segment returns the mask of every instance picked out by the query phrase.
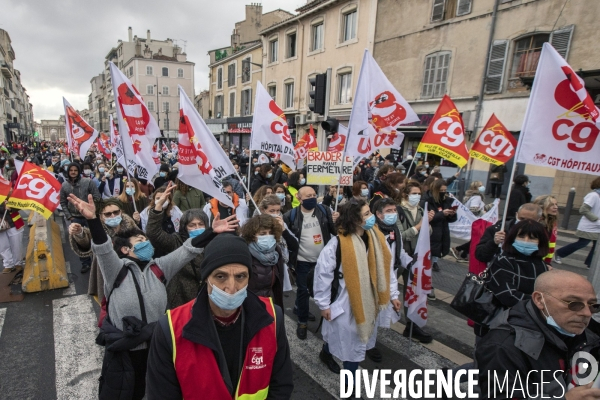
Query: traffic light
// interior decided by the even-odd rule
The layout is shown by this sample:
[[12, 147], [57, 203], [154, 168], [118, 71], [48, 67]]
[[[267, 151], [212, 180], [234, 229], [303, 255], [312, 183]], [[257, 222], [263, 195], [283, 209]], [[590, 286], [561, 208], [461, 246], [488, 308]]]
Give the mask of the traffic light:
[[327, 117], [326, 120], [321, 123], [321, 127], [327, 132], [332, 134], [338, 132], [339, 125], [339, 121], [335, 118], [329, 117]]
[[311, 87], [309, 93], [311, 101], [309, 105], [309, 109], [313, 112], [317, 114], [323, 115], [325, 111], [325, 104], [326, 92], [327, 78], [326, 74], [319, 74], [314, 77], [309, 79], [309, 83]]

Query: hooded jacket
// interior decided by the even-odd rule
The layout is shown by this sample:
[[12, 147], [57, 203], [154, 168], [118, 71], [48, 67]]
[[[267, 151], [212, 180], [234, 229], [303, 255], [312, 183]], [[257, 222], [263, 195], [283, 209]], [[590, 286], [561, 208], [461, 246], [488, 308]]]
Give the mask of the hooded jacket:
[[[548, 398], [563, 399], [571, 379], [571, 360], [577, 351], [587, 351], [597, 359], [600, 348], [600, 338], [588, 329], [573, 338], [562, 335], [546, 323], [544, 317], [531, 300], [519, 303], [511, 309], [504, 312], [498, 319], [496, 324], [477, 346], [475, 356], [475, 368], [479, 369], [479, 380], [480, 398]], [[501, 389], [496, 385], [494, 394], [494, 372], [498, 375], [500, 386], [506, 374], [508, 377], [508, 384]], [[511, 393], [516, 379], [516, 389], [520, 387], [517, 375], [521, 380], [525, 393], [518, 390]]]
[[78, 168], [78, 176], [74, 179], [69, 178], [67, 173], [67, 179], [62, 184], [60, 192], [60, 201], [61, 207], [64, 213], [65, 219], [69, 219], [72, 217], [79, 218], [83, 218], [77, 209], [67, 200], [70, 194], [74, 194], [78, 198], [87, 202], [88, 200], [88, 196], [90, 193], [95, 201], [99, 201], [101, 196], [95, 183], [90, 178], [81, 178], [81, 167], [78, 163], [74, 162], [69, 164], [69, 169], [74, 166]]
[[457, 220], [457, 214], [447, 217], [443, 214], [443, 210], [451, 208], [454, 199], [448, 196], [439, 203], [435, 201], [431, 192], [427, 192], [421, 199], [420, 206], [424, 209], [425, 203], [428, 203], [428, 210], [432, 210], [436, 213], [430, 223], [431, 229], [431, 256], [443, 257], [449, 253], [451, 240], [450, 236], [449, 223], [456, 222]]

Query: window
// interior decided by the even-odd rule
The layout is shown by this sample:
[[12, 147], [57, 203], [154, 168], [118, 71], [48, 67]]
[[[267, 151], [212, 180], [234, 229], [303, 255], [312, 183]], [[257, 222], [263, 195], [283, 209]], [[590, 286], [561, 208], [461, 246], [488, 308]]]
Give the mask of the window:
[[184, 78], [184, 72], [182, 68], [179, 68], [177, 74], [178, 74], [178, 78]]
[[132, 77], [133, 75], [133, 66], [130, 66], [129, 71], [129, 76]]
[[217, 74], [217, 89], [222, 89], [223, 73], [223, 72], [222, 68], [219, 68]]
[[235, 63], [228, 65], [228, 87], [234, 86], [235, 85], [235, 81], [236, 65]]
[[163, 77], [167, 77], [169, 76], [169, 72], [168, 67], [163, 67], [162, 70], [162, 75]]
[[146, 69], [146, 75], [153, 75], [153, 67], [151, 66], [147, 66]]
[[235, 115], [235, 92], [229, 94], [229, 117], [234, 117]]
[[425, 63], [424, 78], [422, 92], [422, 97], [426, 98], [441, 97], [446, 94], [446, 90], [450, 57], [451, 53], [449, 52], [440, 52], [427, 56]]
[[497, 93], [501, 92], [507, 51], [508, 49], [508, 40], [498, 40], [494, 42], [490, 51], [490, 57], [488, 61], [488, 67], [485, 85], [485, 93]]
[[528, 77], [534, 76], [536, 71], [543, 44], [544, 42], [548, 42], [550, 35], [548, 34], [539, 34], [523, 38], [515, 42], [514, 53], [512, 63], [511, 78]]
[[168, 96], [169, 94], [169, 87], [167, 86], [163, 86], [162, 89], [162, 93], [160, 93], [164, 96]]
[[285, 84], [285, 108], [293, 108], [294, 104], [293, 100], [294, 94], [294, 84], [295, 83], [291, 82]]
[[250, 81], [251, 73], [251, 61], [250, 57], [246, 58], [242, 61], [242, 83], [244, 83]]
[[241, 107], [240, 112], [241, 116], [248, 116], [252, 114], [252, 96], [251, 94], [252, 90], [250, 89], [246, 89], [241, 92]]
[[154, 111], [154, 101], [147, 101], [147, 106], [149, 111], [152, 112]]
[[270, 87], [269, 85], [267, 89], [269, 94], [274, 101], [276, 101], [276, 95], [277, 91], [276, 89], [276, 85], [271, 85]]
[[223, 108], [223, 96], [221, 95], [217, 96], [215, 96], [214, 106], [215, 114], [215, 118], [222, 118]]
[[338, 104], [345, 104], [350, 103], [351, 99], [351, 92], [352, 74], [350, 73], [339, 74], [338, 83], [339, 83], [338, 98]]
[[356, 38], [357, 16], [357, 11], [355, 10], [343, 15], [343, 42]]
[[291, 58], [296, 57], [297, 53], [296, 52], [296, 39], [297, 35], [295, 31], [291, 33], [287, 34], [287, 51], [286, 58]]
[[324, 29], [323, 22], [319, 23], [314, 25], [312, 25], [311, 32], [312, 39], [311, 42], [311, 51], [322, 49], [323, 45], [323, 27]]
[[154, 93], [154, 86], [152, 85], [147, 85], [146, 90], [147, 88], [146, 93], [149, 95], [153, 95]]
[[569, 26], [556, 30], [551, 34], [550, 39], [550, 43], [565, 60], [568, 58], [568, 54], [570, 47], [570, 41], [571, 41], [574, 29], [574, 24]]
[[432, 11], [431, 21], [434, 22], [446, 20], [453, 18], [456, 16], [460, 16], [468, 14], [471, 12], [472, 0], [433, 0], [433, 4]]
[[269, 42], [269, 62], [272, 63], [277, 62], [278, 58], [278, 41], [277, 39]]
[[170, 112], [170, 103], [168, 102], [163, 102], [162, 104], [163, 112], [167, 113]]

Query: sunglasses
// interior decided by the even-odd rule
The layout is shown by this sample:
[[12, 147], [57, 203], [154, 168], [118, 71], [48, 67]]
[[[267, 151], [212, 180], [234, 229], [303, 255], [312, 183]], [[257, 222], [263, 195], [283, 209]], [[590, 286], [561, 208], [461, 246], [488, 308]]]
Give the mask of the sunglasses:
[[102, 213], [102, 215], [106, 218], [110, 218], [111, 216], [115, 216], [115, 217], [121, 214], [121, 210], [117, 210], [115, 211]]
[[580, 311], [584, 309], [584, 307], [588, 306], [590, 311], [592, 314], [600, 312], [600, 303], [592, 304], [587, 304], [583, 302], [577, 301], [566, 301], [558, 298], [549, 294], [550, 293], [545, 293], [545, 294], [558, 300], [566, 304], [567, 304], [569, 310], [572, 311], [576, 312]]

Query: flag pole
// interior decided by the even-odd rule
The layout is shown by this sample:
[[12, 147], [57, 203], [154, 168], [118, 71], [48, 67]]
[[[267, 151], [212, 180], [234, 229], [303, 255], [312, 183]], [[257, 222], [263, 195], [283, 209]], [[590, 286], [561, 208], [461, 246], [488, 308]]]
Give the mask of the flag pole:
[[[131, 179], [128, 167], [128, 163], [125, 151], [124, 150], [124, 144], [122, 139], [121, 142], [121, 146], [123, 153], [122, 159], [123, 158], [125, 162], [125, 169], [127, 173], [128, 181], [129, 183], [131, 180]], [[135, 203], [135, 200], [132, 195], [132, 202], [134, 207], [134, 211], [137, 212], [138, 212], [137, 207]], [[118, 159], [115, 163], [116, 166], [118, 162]]]
[[238, 172], [234, 169], [235, 173], [246, 192], [249, 196], [251, 200], [251, 201], [255, 207], [256, 211], [257, 209], [260, 215], [261, 213], [259, 208], [257, 205], [252, 197], [252, 196], [246, 185], [243, 182]]
[[9, 208], [5, 207], [5, 211], [1, 222], [0, 221], [0, 226], [2, 226], [5, 220], [5, 219], [8, 209]]

